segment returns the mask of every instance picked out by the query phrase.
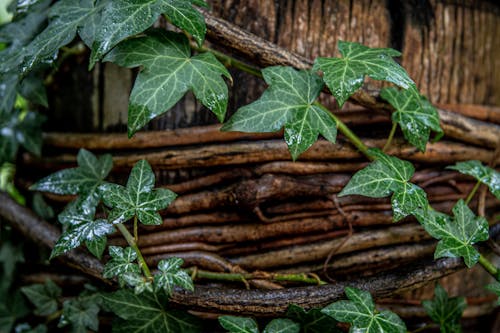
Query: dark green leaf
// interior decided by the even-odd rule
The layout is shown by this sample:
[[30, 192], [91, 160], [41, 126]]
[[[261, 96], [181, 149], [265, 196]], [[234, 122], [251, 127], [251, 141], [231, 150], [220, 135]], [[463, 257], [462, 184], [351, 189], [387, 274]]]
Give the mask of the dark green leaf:
[[336, 139], [336, 122], [329, 116], [328, 112], [314, 103], [322, 89], [323, 84], [319, 76], [309, 71], [298, 71], [290, 67], [275, 66], [267, 68], [262, 71], [265, 80], [269, 87], [258, 100], [239, 109], [221, 129], [226, 131], [261, 132], [275, 132], [285, 126], [285, 141], [294, 160], [317, 140], [318, 135], [322, 134], [325, 138], [334, 143]]
[[434, 258], [449, 257], [463, 257], [466, 265], [471, 268], [479, 259], [480, 254], [472, 245], [480, 241], [486, 241], [489, 237], [488, 228], [489, 230], [488, 222], [482, 217], [476, 217], [472, 211], [467, 206], [463, 200], [459, 200], [452, 209], [454, 217], [453, 219], [447, 215], [431, 209], [416, 215], [417, 218], [428, 233], [435, 238], [440, 240], [434, 254]]
[[[2, 278], [0, 281], [0, 293], [8, 290], [13, 279], [15, 270], [17, 263], [21, 263], [25, 262], [22, 244], [15, 244], [7, 239], [3, 238], [0, 241], [0, 263], [2, 268], [1, 273]], [[8, 237], [2, 229], [0, 234], [4, 234], [3, 237]]]
[[72, 194], [84, 194], [86, 197], [92, 195], [100, 184], [102, 184], [104, 179], [108, 174], [112, 167], [112, 160], [111, 155], [107, 154], [98, 158], [90, 152], [84, 149], [80, 149], [77, 157], [78, 167], [69, 169], [65, 169], [52, 174], [42, 179], [29, 188], [32, 190], [42, 191], [65, 195]]
[[155, 287], [157, 290], [162, 289], [168, 294], [166, 295], [171, 295], [174, 286], [179, 286], [187, 290], [194, 291], [194, 286], [191, 277], [187, 273], [180, 268], [184, 262], [181, 258], [169, 258], [167, 259], [161, 260], [158, 264], [159, 273], [154, 275]]
[[496, 305], [500, 305], [500, 283], [498, 282], [494, 282], [494, 283], [487, 285], [486, 288], [487, 289], [493, 292], [499, 297], [497, 301]]
[[33, 328], [27, 323], [21, 323], [23, 324], [16, 325], [15, 330], [14, 328], [15, 333], [46, 333], [48, 330], [46, 325], [42, 324], [40, 324]]
[[177, 311], [168, 309], [166, 297], [157, 294], [145, 293], [140, 295], [136, 295], [131, 291], [123, 289], [113, 293], [102, 295], [105, 306], [123, 320], [113, 323], [113, 332], [118, 333], [155, 333], [159, 332], [168, 333], [196, 333], [201, 331], [201, 327], [196, 318], [184, 312]]
[[123, 279], [121, 279], [121, 275], [128, 273], [135, 273], [140, 274], [140, 270], [139, 265], [134, 262], [137, 258], [136, 252], [130, 247], [124, 249], [120, 247], [114, 246], [109, 246], [108, 248], [111, 258], [106, 264], [104, 268], [103, 275], [104, 278], [112, 278], [118, 275], [119, 279], [123, 285]]
[[395, 314], [389, 311], [376, 311], [371, 295], [367, 292], [355, 288], [345, 287], [345, 293], [350, 301], [337, 301], [324, 308], [322, 312], [332, 317], [341, 322], [346, 322], [351, 324], [350, 332], [355, 332], [378, 333], [382, 332], [387, 333], [393, 333], [406, 332], [406, 327], [403, 321]]
[[[0, 112], [4, 111], [5, 112], [10, 112], [14, 106], [16, 99], [17, 93], [18, 75], [9, 73], [7, 74], [0, 74]], [[8, 113], [5, 113], [5, 115], [1, 115], [3, 119]]]
[[20, 82], [19, 93], [25, 98], [31, 102], [48, 108], [48, 101], [44, 83], [42, 78], [35, 75], [29, 75]]
[[495, 197], [500, 200], [500, 173], [494, 169], [483, 165], [480, 161], [474, 160], [470, 160], [472, 161], [459, 162], [452, 166], [446, 168], [456, 170], [464, 174], [469, 175], [475, 178], [479, 181], [488, 186], [490, 190]]
[[71, 324], [71, 333], [87, 333], [89, 329], [94, 331], [98, 331], [99, 322], [98, 315], [100, 308], [94, 297], [79, 297], [78, 298], [65, 301], [63, 305], [63, 312], [58, 326], [61, 327]]
[[460, 321], [463, 312], [467, 305], [464, 297], [449, 298], [444, 288], [437, 284], [435, 288], [435, 294], [433, 300], [426, 300], [422, 302], [424, 308], [433, 321], [439, 324], [441, 333], [457, 333], [461, 332]]
[[251, 318], [246, 317], [228, 316], [219, 316], [218, 320], [221, 326], [229, 332], [232, 333], [259, 333], [258, 327], [256, 321]]
[[341, 196], [356, 194], [376, 198], [385, 197], [393, 194], [391, 200], [394, 216], [394, 220], [398, 221], [407, 215], [412, 214], [418, 209], [427, 209], [428, 203], [425, 192], [419, 187], [409, 182], [414, 172], [414, 167], [410, 162], [404, 161], [392, 156], [387, 155], [377, 149], [370, 149], [369, 152], [376, 160], [363, 169], [357, 172], [339, 194]]
[[28, 314], [29, 310], [26, 305], [22, 296], [18, 290], [14, 294], [10, 295], [5, 295], [0, 294], [2, 300], [0, 303], [0, 332], [10, 332], [14, 324], [18, 319], [22, 318]]
[[100, 188], [102, 194], [103, 202], [108, 206], [113, 208], [108, 216], [108, 220], [113, 223], [122, 223], [130, 219], [136, 215], [142, 224], [151, 225], [158, 225], [162, 223], [162, 219], [158, 211], [167, 207], [176, 197], [175, 193], [167, 189], [153, 189], [155, 179], [150, 164], [145, 160], [141, 160], [134, 165], [130, 175], [126, 187], [116, 184], [103, 184]]
[[300, 325], [289, 319], [285, 319], [279, 318], [280, 319], [275, 319], [270, 322], [265, 328], [263, 332], [264, 333], [299, 333], [300, 331]]
[[85, 242], [86, 246], [89, 251], [90, 252], [99, 259], [102, 259], [102, 256], [105, 250], [107, 243], [107, 239], [106, 235], [101, 237], [96, 237]]
[[153, 283], [148, 279], [142, 275], [137, 273], [127, 272], [125, 273], [120, 275], [120, 277], [124, 282], [126, 284], [132, 287], [134, 287], [134, 293], [137, 294], [141, 294], [147, 291], [148, 292], [153, 293], [154, 291]]
[[343, 58], [317, 58], [314, 63], [313, 70], [319, 70], [323, 72], [323, 79], [341, 107], [351, 95], [362, 86], [366, 75], [373, 79], [391, 82], [405, 89], [410, 88], [414, 83], [403, 68], [392, 59], [402, 54], [394, 49], [386, 48], [370, 48], [358, 43], [354, 43], [339, 41], [338, 46]]
[[114, 62], [121, 66], [130, 67], [144, 66], [136, 80], [130, 98], [128, 121], [128, 132], [130, 137], [152, 119], [162, 114], [168, 110], [183, 97], [185, 93], [191, 90], [199, 101], [217, 116], [219, 120], [223, 121], [226, 111], [228, 95], [228, 90], [223, 76], [230, 78], [229, 71], [210, 53], [203, 53], [191, 57], [189, 42], [185, 36], [177, 33], [156, 30], [143, 37], [135, 38], [122, 42], [106, 56], [104, 60]]
[[443, 136], [443, 132], [440, 126], [439, 116], [437, 111], [427, 99], [419, 93], [416, 89], [412, 88], [404, 90], [399, 90], [392, 87], [381, 89], [380, 96], [387, 101], [397, 110], [392, 115], [392, 121], [399, 124], [403, 132], [404, 137], [413, 145], [425, 152], [426, 144], [429, 140], [431, 130], [437, 132], [437, 139]]
[[21, 288], [22, 293], [28, 298], [30, 302], [34, 304], [36, 308], [34, 312], [36, 315], [43, 316], [47, 316], [57, 311], [59, 302], [59, 298], [62, 294], [62, 289], [50, 280], [46, 280], [45, 284], [35, 284], [30, 286], [26, 286]]
[[301, 331], [303, 333], [340, 333], [341, 331], [337, 326], [337, 321], [331, 317], [326, 315], [321, 312], [321, 309], [313, 309], [306, 311], [299, 306], [293, 304], [288, 307], [287, 312], [287, 317], [295, 321], [296, 322], [300, 323]]
[[171, 22], [176, 26], [187, 32], [193, 36], [199, 46], [203, 44], [206, 32], [206, 27], [203, 15], [192, 6], [192, 4], [206, 7], [207, 5], [202, 1], [180, 0], [160, 0], [162, 11]]
[[44, 219], [48, 220], [53, 218], [55, 215], [53, 208], [49, 205], [46, 202], [43, 197], [41, 193], [35, 193], [33, 196], [32, 206], [33, 210], [36, 214]]

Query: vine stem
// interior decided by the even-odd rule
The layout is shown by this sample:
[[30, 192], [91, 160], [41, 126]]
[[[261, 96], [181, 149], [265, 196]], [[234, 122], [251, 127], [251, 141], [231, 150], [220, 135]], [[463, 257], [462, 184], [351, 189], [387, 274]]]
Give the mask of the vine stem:
[[314, 105], [320, 108], [324, 111], [334, 120], [337, 125], [339, 131], [345, 135], [354, 146], [370, 160], [373, 160], [373, 158], [368, 152], [368, 148], [356, 134], [350, 130], [350, 128], [346, 125], [327, 108], [322, 104], [318, 102], [314, 102]]
[[480, 253], [479, 262], [487, 272], [491, 275], [498, 281], [500, 281], [500, 272], [496, 266], [490, 261], [481, 254]]
[[472, 199], [479, 188], [481, 184], [481, 182], [479, 179], [467, 197], [465, 201], [465, 204], [468, 205]]
[[134, 215], [133, 228], [134, 236], [134, 240], [136, 244], [138, 241], [138, 222], [137, 215]]
[[152, 275], [148, 266], [140, 250], [137, 245], [137, 243], [134, 238], [134, 237], [122, 223], [118, 223], [120, 224], [116, 224], [117, 229], [121, 232], [123, 236], [131, 248], [136, 252], [139, 264], [143, 271], [145, 275], [148, 279], [152, 279]]
[[245, 282], [249, 280], [255, 279], [281, 281], [294, 282], [299, 282], [309, 284], [323, 285], [327, 283], [318, 278], [320, 277], [313, 276], [309, 276], [306, 274], [286, 274], [262, 272], [250, 273], [234, 273], [214, 272], [196, 269], [197, 268], [189, 268], [185, 270], [188, 274], [192, 275], [193, 279], [198, 278], [214, 280], [227, 281]]
[[382, 150], [384, 151], [382, 152], [386, 152], [387, 150], [390, 146], [394, 137], [397, 127], [397, 123], [393, 121], [391, 130], [387, 140]]

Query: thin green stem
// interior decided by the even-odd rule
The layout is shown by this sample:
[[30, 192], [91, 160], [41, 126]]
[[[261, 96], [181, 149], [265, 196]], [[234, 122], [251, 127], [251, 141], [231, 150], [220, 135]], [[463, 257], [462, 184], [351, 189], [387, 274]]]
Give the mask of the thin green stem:
[[133, 224], [134, 240], [137, 244], [138, 241], [138, 222], [137, 215], [135, 215], [134, 218]]
[[481, 184], [481, 181], [477, 181], [477, 182], [467, 197], [465, 201], [466, 205], [468, 205], [472, 199], [479, 188]]
[[491, 275], [498, 281], [500, 281], [500, 273], [497, 267], [490, 261], [482, 255], [480, 255], [479, 260], [479, 262], [487, 272]]
[[336, 123], [339, 131], [345, 135], [354, 146], [370, 160], [373, 160], [373, 158], [368, 152], [368, 148], [355, 133], [354, 133], [337, 117], [331, 112], [325, 106], [318, 102], [314, 102], [314, 105], [320, 108], [326, 112]]
[[123, 224], [119, 223], [120, 224], [116, 224], [117, 229], [121, 232], [123, 236], [131, 248], [136, 252], [139, 265], [142, 269], [145, 275], [148, 279], [152, 279], [152, 275], [148, 266], [140, 250], [137, 245], [136, 240], [135, 242], [134, 237]]
[[397, 127], [397, 123], [393, 121], [391, 130], [387, 140], [383, 148], [383, 152], [386, 152], [387, 150], [390, 146], [394, 137]]

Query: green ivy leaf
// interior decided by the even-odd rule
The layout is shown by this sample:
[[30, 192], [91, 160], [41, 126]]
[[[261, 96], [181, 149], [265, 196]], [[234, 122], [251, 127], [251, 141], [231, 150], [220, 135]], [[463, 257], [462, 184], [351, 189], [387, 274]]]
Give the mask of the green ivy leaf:
[[139, 265], [135, 263], [137, 256], [136, 252], [130, 247], [124, 249], [120, 247], [114, 246], [109, 246], [108, 250], [111, 258], [106, 264], [103, 271], [103, 277], [108, 279], [113, 277], [118, 276], [120, 282], [122, 286], [125, 281], [120, 277], [126, 273], [133, 273], [140, 274], [140, 269]]
[[77, 158], [78, 167], [62, 170], [52, 174], [40, 180], [29, 188], [32, 190], [42, 191], [65, 195], [81, 194], [84, 198], [90, 196], [94, 195], [98, 186], [102, 184], [104, 179], [108, 174], [112, 167], [112, 160], [111, 155], [107, 154], [98, 158], [90, 152], [84, 149], [80, 149]]
[[487, 285], [486, 288], [487, 289], [495, 293], [499, 298], [497, 301], [496, 305], [500, 305], [500, 283], [498, 282], [494, 282], [494, 283]]
[[5, 117], [6, 119], [13, 108], [15, 104], [17, 93], [18, 79], [18, 75], [14, 73], [9, 73], [5, 74], [0, 74], [0, 83], [4, 89], [0, 89], [0, 104], [1, 120], [3, 124]]
[[25, 98], [31, 102], [48, 108], [48, 100], [44, 83], [42, 77], [32, 74], [26, 77], [20, 82], [19, 89], [19, 93]]
[[422, 301], [422, 304], [427, 313], [433, 321], [439, 324], [441, 333], [461, 333], [460, 319], [464, 310], [467, 306], [466, 302], [464, 297], [449, 298], [444, 288], [438, 284], [435, 286], [435, 294], [433, 300], [426, 300]]
[[162, 223], [162, 219], [160, 215], [157, 211], [165, 208], [177, 197], [175, 193], [167, 189], [153, 189], [155, 178], [150, 165], [146, 160], [141, 160], [134, 165], [130, 175], [126, 187], [116, 184], [107, 183], [100, 186], [103, 202], [112, 209], [107, 219], [114, 224], [124, 222], [135, 216], [144, 224], [149, 225], [158, 225]]
[[96, 237], [89, 240], [86, 240], [85, 243], [86, 246], [89, 251], [90, 252], [99, 259], [102, 259], [102, 256], [105, 250], [107, 243], [107, 238], [106, 236], [102, 236], [100, 237]]
[[2, 278], [0, 281], [0, 297], [2, 291], [6, 291], [9, 289], [12, 282], [15, 276], [15, 271], [17, 263], [24, 263], [25, 261], [23, 250], [23, 244], [14, 244], [10, 238], [9, 233], [2, 230], [0, 237], [0, 264], [2, 269], [0, 271]]
[[452, 209], [454, 219], [445, 214], [430, 209], [425, 212], [416, 214], [418, 220], [429, 234], [433, 237], [440, 240], [434, 254], [434, 258], [449, 257], [463, 257], [466, 265], [471, 268], [479, 260], [480, 254], [472, 245], [480, 241], [486, 241], [489, 237], [488, 228], [489, 230], [488, 222], [482, 217], [476, 217], [463, 200], [459, 200]]
[[16, 325], [16, 327], [14, 329], [15, 333], [46, 333], [48, 330], [46, 325], [42, 324], [40, 324], [33, 328], [27, 323], [23, 323]]
[[225, 116], [228, 97], [228, 89], [222, 75], [230, 79], [230, 75], [226, 68], [209, 52], [192, 56], [188, 40], [184, 35], [160, 30], [154, 30], [144, 37], [135, 38], [122, 42], [105, 57], [103, 61], [110, 61], [125, 67], [143, 67], [136, 80], [130, 98], [128, 121], [128, 131], [129, 137], [144, 126], [152, 119], [162, 114], [171, 108], [183, 97], [185, 93], [191, 90], [199, 101], [216, 115], [218, 119], [222, 122]]
[[99, 321], [98, 314], [100, 310], [98, 303], [97, 298], [93, 297], [78, 297], [78, 298], [65, 301], [63, 304], [63, 312], [58, 327], [63, 327], [70, 324], [72, 333], [87, 333], [88, 329], [98, 332]]
[[[49, 25], [28, 44], [23, 50], [23, 54], [21, 68], [21, 73], [26, 73], [35, 67], [40, 64], [49, 64], [53, 62], [57, 56], [59, 49], [72, 41], [76, 36], [77, 32], [89, 29], [87, 25], [95, 24], [94, 15], [99, 15], [103, 5], [108, 1], [100, 1], [95, 8], [93, 0], [67, 0], [60, 1], [51, 6], [49, 13]], [[85, 42], [90, 42], [85, 38], [87, 34], [80, 35]]]
[[42, 135], [41, 124], [45, 121], [45, 117], [36, 112], [23, 111], [15, 109], [13, 109], [6, 111], [0, 111], [0, 164], [4, 162], [14, 162], [18, 149], [20, 145], [30, 152], [38, 156], [40, 155], [42, 143]]
[[278, 318], [273, 320], [267, 325], [266, 326], [263, 332], [264, 333], [299, 333], [300, 331], [300, 325], [289, 319]]
[[341, 322], [346, 322], [352, 325], [350, 331], [354, 332], [379, 333], [379, 332], [392, 333], [406, 332], [406, 327], [403, 321], [395, 314], [389, 311], [377, 311], [370, 293], [354, 288], [346, 287], [345, 292], [349, 301], [344, 300], [335, 302], [324, 308], [322, 312], [332, 317]]
[[370, 48], [355, 42], [348, 42], [338, 41], [338, 48], [343, 57], [341, 58], [317, 58], [314, 64], [313, 71], [323, 71], [323, 79], [341, 107], [350, 96], [363, 85], [364, 79], [366, 75], [373, 79], [391, 82], [405, 89], [410, 88], [414, 83], [403, 68], [392, 59], [402, 54], [394, 49], [386, 48]]
[[261, 132], [275, 132], [285, 126], [285, 141], [294, 160], [315, 142], [319, 134], [335, 144], [337, 129], [337, 124], [326, 111], [314, 103], [322, 89], [323, 85], [321, 78], [313, 72], [303, 70], [298, 71], [290, 67], [275, 66], [266, 68], [262, 72], [264, 79], [269, 87], [258, 100], [239, 109], [221, 129], [224, 131]]
[[194, 286], [191, 277], [184, 271], [181, 268], [184, 262], [181, 258], [169, 258], [167, 259], [161, 260], [158, 264], [159, 273], [154, 275], [155, 288], [156, 290], [161, 289], [165, 291], [167, 295], [171, 295], [173, 289], [176, 285], [181, 287], [187, 290], [194, 291]]
[[206, 31], [206, 27], [203, 15], [192, 6], [192, 1], [188, 0], [116, 0], [114, 1], [109, 1], [102, 14], [103, 19], [97, 29], [90, 59], [90, 68], [109, 51], [120, 42], [128, 37], [138, 34], [151, 27], [158, 18], [160, 13], [164, 13], [171, 23], [192, 35], [200, 46], [202, 46]]
[[59, 299], [62, 294], [62, 289], [49, 279], [43, 284], [36, 284], [29, 286], [22, 287], [21, 291], [36, 308], [34, 313], [39, 316], [47, 316], [52, 314], [58, 309]]
[[160, 294], [144, 293], [140, 295], [136, 295], [131, 291], [123, 289], [116, 292], [102, 295], [105, 306], [123, 320], [114, 322], [112, 331], [115, 333], [154, 333], [158, 332], [171, 333], [196, 333], [201, 331], [201, 327], [196, 317], [192, 316], [184, 312], [167, 309], [168, 303], [166, 296]]
[[[105, 235], [113, 233], [115, 230], [113, 226], [105, 219], [100, 219], [94, 220], [95, 210], [95, 202], [88, 207], [84, 204], [78, 204], [70, 205], [64, 212], [59, 215], [59, 221], [67, 227], [61, 235], [53, 249], [50, 258], [53, 258], [61, 254], [69, 251], [79, 246], [84, 242], [88, 245], [90, 241], [91, 249], [93, 242], [102, 242], [102, 239]], [[98, 248], [95, 249], [98, 256], [103, 252], [96, 251], [101, 249], [102, 244], [97, 244]], [[104, 238], [104, 245], [105, 247], [106, 238]], [[91, 196], [86, 198], [92, 198]]]
[[153, 283], [142, 275], [137, 273], [127, 272], [119, 276], [128, 286], [134, 287], [134, 293], [137, 294], [141, 294], [145, 292], [149, 292], [152, 293], [154, 292]]
[[53, 209], [44, 199], [42, 194], [40, 193], [36, 193], [33, 195], [32, 204], [32, 208], [33, 210], [36, 214], [44, 219], [48, 220], [54, 218], [55, 214]]
[[229, 332], [232, 333], [259, 333], [257, 324], [254, 319], [246, 317], [228, 316], [219, 316], [218, 320], [221, 326]]
[[296, 322], [300, 323], [301, 331], [303, 333], [340, 333], [341, 331], [337, 326], [337, 321], [331, 317], [326, 315], [321, 312], [321, 309], [313, 309], [306, 311], [301, 307], [293, 304], [288, 307], [286, 316]]
[[392, 87], [381, 89], [380, 96], [391, 104], [397, 110], [392, 115], [392, 121], [399, 124], [403, 132], [404, 137], [413, 145], [417, 147], [420, 151], [425, 151], [426, 144], [429, 140], [431, 130], [437, 133], [436, 140], [443, 136], [443, 131], [440, 126], [439, 116], [437, 111], [427, 99], [419, 93], [416, 89], [412, 88], [404, 90], [399, 90]]
[[357, 194], [375, 198], [386, 197], [392, 193], [391, 202], [395, 221], [399, 221], [406, 216], [412, 214], [418, 209], [427, 209], [428, 203], [425, 191], [416, 185], [409, 182], [415, 171], [413, 166], [410, 162], [404, 161], [392, 156], [387, 155], [377, 149], [370, 149], [369, 154], [375, 158], [375, 161], [356, 173], [338, 195], [341, 196]]
[[24, 317], [30, 312], [26, 305], [24, 300], [20, 292], [17, 290], [12, 294], [9, 295], [1, 293], [0, 292], [0, 296], [2, 300], [0, 303], [0, 332], [11, 332], [11, 330], [17, 320]]
[[496, 198], [500, 200], [500, 173], [494, 169], [483, 165], [480, 161], [474, 160], [470, 160], [472, 161], [458, 162], [453, 166], [449, 166], [446, 168], [458, 171], [464, 174], [469, 175], [475, 178], [479, 181], [488, 186], [491, 192]]

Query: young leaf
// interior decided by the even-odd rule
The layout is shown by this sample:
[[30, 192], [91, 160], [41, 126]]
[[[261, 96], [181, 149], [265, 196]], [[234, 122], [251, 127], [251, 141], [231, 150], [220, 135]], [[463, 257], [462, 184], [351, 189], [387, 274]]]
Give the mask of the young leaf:
[[102, 259], [102, 254], [104, 253], [107, 243], [107, 238], [106, 236], [102, 236], [100, 237], [96, 237], [85, 242], [86, 246], [89, 251], [90, 252], [99, 259]]
[[134, 166], [130, 174], [126, 187], [116, 184], [107, 183], [100, 186], [103, 202], [112, 209], [107, 219], [113, 223], [122, 223], [130, 219], [136, 215], [143, 224], [150, 225], [158, 225], [162, 223], [161, 215], [156, 211], [166, 208], [176, 197], [175, 193], [167, 189], [153, 189], [155, 178], [151, 168], [148, 162], [144, 160], [140, 160]]
[[123, 289], [116, 292], [102, 295], [105, 306], [123, 320], [119, 321], [113, 323], [113, 332], [142, 333], [154, 333], [158, 332], [169, 333], [196, 333], [201, 331], [201, 327], [196, 318], [184, 312], [167, 309], [168, 302], [164, 295], [148, 293], [147, 292], [140, 295], [136, 295], [130, 290]]
[[70, 203], [69, 208], [59, 215], [59, 221], [67, 227], [61, 235], [54, 247], [51, 254], [51, 259], [59, 255], [77, 247], [84, 242], [92, 244], [92, 242], [100, 242], [105, 235], [113, 233], [115, 230], [113, 226], [105, 219], [100, 219], [94, 220], [95, 210], [95, 204], [88, 208], [85, 204], [81, 205], [76, 204], [72, 205]]
[[464, 297], [449, 298], [444, 288], [438, 284], [435, 286], [435, 294], [433, 300], [426, 300], [422, 301], [422, 304], [427, 313], [433, 321], [439, 324], [441, 333], [457, 333], [461, 332], [460, 321], [463, 312], [467, 305]]
[[287, 317], [300, 324], [301, 330], [302, 333], [340, 333], [341, 331], [337, 326], [337, 321], [331, 317], [326, 315], [321, 312], [321, 309], [313, 309], [306, 311], [299, 306], [293, 304], [288, 307], [286, 315]]
[[458, 171], [464, 174], [469, 175], [475, 178], [479, 181], [488, 186], [491, 192], [496, 198], [500, 200], [500, 173], [494, 169], [483, 165], [480, 161], [474, 160], [469, 161], [456, 163], [454, 166], [449, 166], [446, 168]]
[[339, 194], [341, 196], [356, 194], [376, 198], [385, 197], [393, 194], [391, 200], [395, 221], [399, 221], [406, 216], [412, 214], [418, 209], [427, 209], [428, 203], [425, 191], [416, 185], [409, 182], [414, 172], [414, 167], [410, 162], [404, 161], [392, 156], [387, 155], [377, 149], [370, 149], [369, 152], [376, 160], [363, 169], [357, 172]]
[[133, 262], [137, 259], [137, 254], [132, 248], [128, 247], [124, 249], [120, 247], [114, 246], [109, 246], [108, 250], [111, 258], [106, 264], [103, 271], [103, 277], [108, 279], [117, 276], [119, 277], [119, 281], [122, 285], [124, 281], [120, 276], [126, 273], [135, 273], [140, 274], [140, 270], [139, 265]]
[[210, 53], [203, 53], [191, 57], [189, 42], [184, 35], [160, 30], [155, 30], [142, 37], [132, 39], [122, 42], [105, 57], [103, 61], [110, 61], [125, 67], [143, 67], [136, 80], [130, 98], [128, 121], [128, 131], [129, 137], [144, 126], [152, 119], [162, 114], [168, 110], [183, 97], [185, 93], [191, 90], [199, 101], [216, 115], [219, 120], [223, 121], [226, 111], [228, 96], [228, 90], [223, 76], [230, 79], [230, 75], [226, 68]]
[[263, 332], [264, 333], [299, 333], [300, 331], [300, 325], [289, 319], [278, 318], [273, 320], [267, 325], [266, 326]]
[[228, 316], [219, 316], [218, 320], [221, 326], [229, 332], [232, 333], [259, 333], [258, 327], [256, 321], [251, 318], [246, 317]]
[[373, 79], [391, 82], [405, 89], [415, 85], [405, 70], [392, 59], [402, 54], [394, 49], [386, 48], [370, 48], [358, 43], [338, 41], [338, 49], [344, 58], [317, 58], [314, 64], [313, 71], [323, 71], [323, 79], [341, 107], [350, 96], [363, 85], [364, 79], [366, 75]]
[[472, 245], [480, 241], [485, 241], [489, 238], [488, 229], [489, 229], [488, 222], [482, 217], [476, 217], [463, 200], [459, 200], [452, 209], [454, 220], [447, 215], [430, 209], [423, 213], [415, 214], [418, 220], [429, 234], [435, 238], [440, 240], [434, 254], [434, 258], [449, 257], [463, 257], [466, 265], [471, 268], [479, 260], [480, 254]]
[[499, 297], [497, 301], [496, 305], [500, 305], [500, 283], [498, 282], [494, 282], [494, 283], [487, 285], [486, 288], [487, 289], [493, 292]]
[[223, 131], [264, 132], [275, 132], [285, 126], [285, 141], [294, 160], [315, 142], [319, 134], [335, 144], [337, 129], [337, 125], [325, 110], [314, 104], [314, 103], [322, 89], [323, 84], [319, 76], [309, 71], [298, 71], [290, 67], [275, 66], [267, 68], [262, 71], [265, 80], [269, 87], [258, 100], [239, 109], [222, 128]]
[[40, 155], [42, 143], [42, 135], [41, 124], [45, 121], [45, 117], [36, 112], [25, 112], [15, 109], [11, 109], [7, 111], [0, 111], [0, 127], [2, 130], [0, 133], [0, 165], [4, 162], [13, 162], [16, 156], [20, 144], [21, 145], [30, 152], [38, 156]]
[[40, 180], [29, 188], [32, 190], [48, 192], [65, 195], [84, 194], [91, 195], [103, 181], [110, 171], [112, 167], [112, 160], [111, 155], [107, 154], [98, 158], [90, 152], [84, 149], [80, 149], [77, 158], [78, 167], [62, 170], [52, 174]]
[[47, 316], [53, 314], [58, 308], [59, 297], [62, 295], [62, 291], [60, 287], [50, 280], [46, 280], [45, 284], [36, 284], [29, 286], [22, 287], [21, 290], [22, 292], [36, 308], [34, 313], [39, 316]]
[[154, 276], [155, 288], [156, 290], [161, 289], [165, 291], [167, 295], [171, 295], [173, 289], [175, 285], [179, 286], [187, 290], [194, 291], [194, 286], [191, 277], [187, 273], [181, 269], [181, 267], [184, 261], [179, 258], [170, 258], [162, 260], [158, 263], [158, 268], [160, 272]]
[[152, 293], [154, 292], [153, 283], [142, 275], [137, 273], [127, 272], [120, 275], [120, 279], [128, 285], [132, 287], [134, 287], [134, 293], [137, 294], [141, 294], [147, 291], [148, 292]]
[[429, 101], [414, 88], [401, 90], [391, 87], [381, 89], [380, 96], [391, 104], [397, 110], [392, 115], [392, 121], [399, 124], [403, 132], [404, 137], [413, 145], [417, 147], [420, 151], [425, 151], [426, 144], [429, 140], [431, 130], [437, 133], [436, 140], [443, 136], [443, 131], [440, 126], [439, 116], [436, 110]]
[[345, 292], [349, 301], [342, 300], [331, 304], [323, 309], [322, 312], [332, 317], [341, 322], [346, 322], [351, 324], [350, 332], [380, 333], [378, 332], [393, 333], [406, 332], [406, 327], [403, 321], [395, 314], [389, 311], [377, 311], [374, 304], [370, 293], [354, 288], [346, 287]]

